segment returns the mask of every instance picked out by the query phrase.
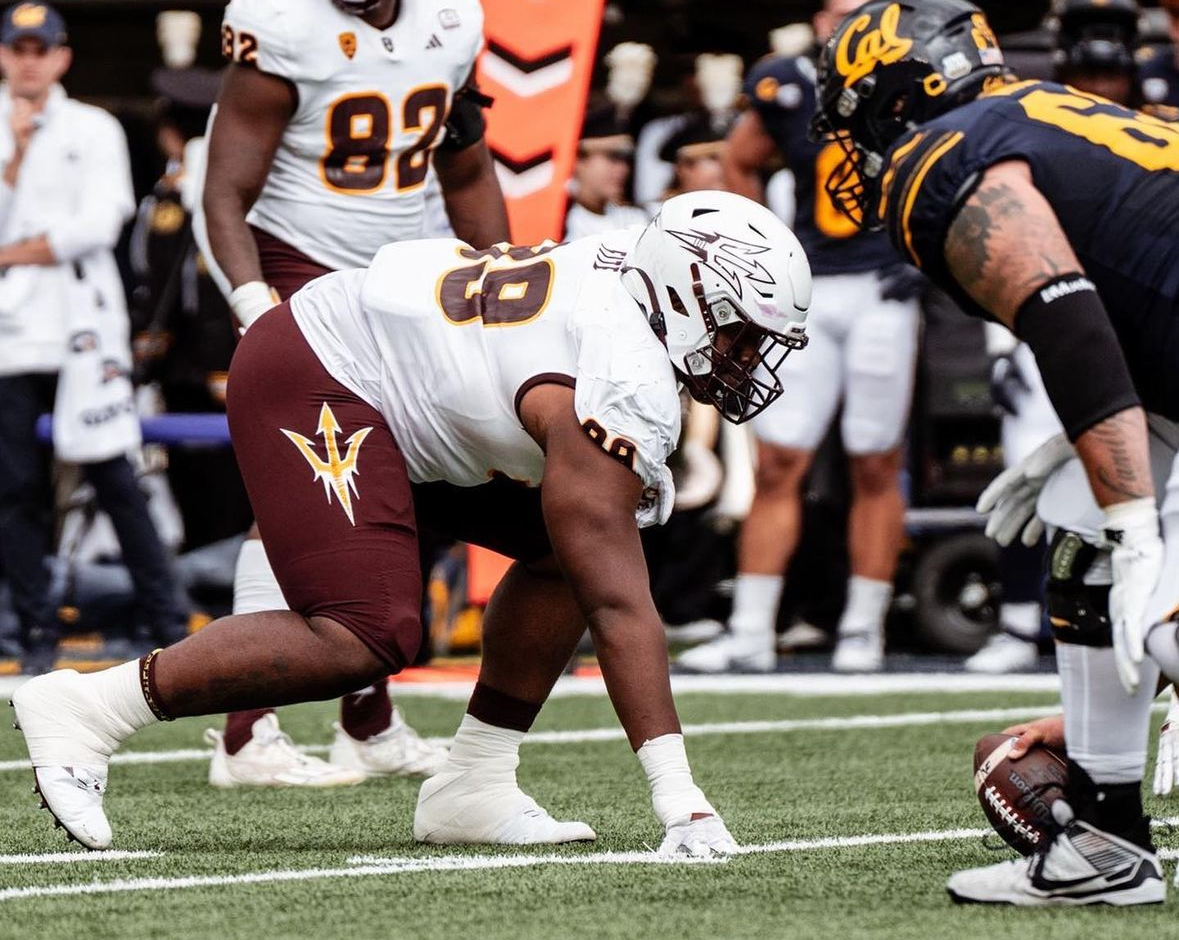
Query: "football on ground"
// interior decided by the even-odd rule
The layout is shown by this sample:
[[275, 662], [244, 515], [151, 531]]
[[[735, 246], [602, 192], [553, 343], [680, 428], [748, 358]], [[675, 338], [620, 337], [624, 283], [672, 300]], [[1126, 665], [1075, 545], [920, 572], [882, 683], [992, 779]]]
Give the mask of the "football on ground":
[[1026, 857], [1044, 842], [1053, 823], [1051, 809], [1056, 800], [1063, 796], [1068, 777], [1067, 763], [1063, 755], [1052, 749], [1037, 745], [1017, 760], [1012, 760], [1009, 755], [1018, 738], [1013, 735], [994, 733], [983, 736], [976, 744], [974, 753], [975, 789], [985, 815], [998, 834], [1011, 846]]

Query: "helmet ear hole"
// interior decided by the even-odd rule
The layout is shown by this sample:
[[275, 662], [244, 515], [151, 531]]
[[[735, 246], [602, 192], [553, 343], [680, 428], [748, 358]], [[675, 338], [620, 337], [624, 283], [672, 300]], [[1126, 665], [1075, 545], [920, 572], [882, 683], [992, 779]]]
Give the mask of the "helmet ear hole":
[[672, 309], [678, 314], [686, 318], [690, 316], [683, 302], [675, 288], [668, 284], [667, 289]]

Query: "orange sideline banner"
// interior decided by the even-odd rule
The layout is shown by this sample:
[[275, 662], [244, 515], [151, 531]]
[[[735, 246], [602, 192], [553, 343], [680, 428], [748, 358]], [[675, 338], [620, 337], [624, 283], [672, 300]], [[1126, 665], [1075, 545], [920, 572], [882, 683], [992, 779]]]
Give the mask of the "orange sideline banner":
[[566, 196], [565, 184], [571, 174], [597, 46], [604, 0], [484, 0], [486, 48], [480, 59], [478, 74], [481, 89], [496, 99], [489, 111], [487, 138], [507, 204], [513, 242], [533, 245], [547, 238], [558, 239], [562, 233]]
[[[484, 0], [486, 49], [480, 58], [478, 76], [481, 89], [496, 100], [487, 114], [487, 138], [506, 201], [513, 242], [527, 245], [561, 237], [566, 203], [566, 183], [571, 175], [597, 47], [604, 0]], [[468, 602], [484, 606], [511, 561], [484, 549], [468, 547]]]

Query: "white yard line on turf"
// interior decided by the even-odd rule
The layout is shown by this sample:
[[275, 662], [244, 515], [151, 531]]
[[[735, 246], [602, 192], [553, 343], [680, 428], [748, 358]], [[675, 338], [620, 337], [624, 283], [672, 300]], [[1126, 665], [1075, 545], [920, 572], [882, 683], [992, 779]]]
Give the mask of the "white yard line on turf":
[[[1055, 713], [1060, 706], [1048, 706], [961, 710], [942, 712], [904, 712], [893, 714], [726, 722], [683, 725], [684, 732], [688, 737], [806, 731], [840, 731], [934, 725], [948, 723], [1003, 723]], [[626, 736], [620, 727], [563, 731], [533, 731], [524, 738], [525, 744], [567, 744], [624, 740]], [[184, 749], [169, 751], [130, 751], [117, 753], [111, 760], [116, 764], [152, 764], [210, 759], [213, 751], [205, 749]], [[27, 760], [0, 761], [0, 772], [26, 770], [31, 766]], [[324, 753], [329, 749], [326, 744], [299, 748], [307, 753]], [[430, 738], [435, 743], [450, 743], [451, 738]], [[1154, 707], [1161, 710], [1166, 706], [1160, 703]]]
[[[551, 865], [660, 863], [669, 864], [706, 861], [719, 862], [725, 859], [707, 859], [663, 858], [651, 852], [636, 852], [622, 853], [604, 852], [578, 855], [552, 853], [543, 855], [509, 855], [497, 853], [447, 857], [387, 857], [364, 855], [347, 858], [348, 863], [367, 867], [380, 866], [392, 872], [475, 870]], [[993, 831], [988, 829], [954, 829], [928, 832], [865, 835], [848, 837], [831, 837], [808, 840], [796, 840], [741, 846], [736, 854], [743, 855], [798, 852], [828, 849], [957, 840], [982, 837]]]
[[[678, 693], [747, 694], [785, 694], [805, 696], [862, 695], [927, 692], [1059, 692], [1059, 678], [1053, 673], [1023, 674], [992, 676], [961, 673], [885, 673], [873, 675], [837, 675], [822, 673], [784, 673], [765, 675], [677, 675], [672, 677], [673, 690]], [[394, 682], [391, 687], [394, 697], [422, 696], [466, 701], [474, 685], [472, 681]], [[601, 678], [565, 676], [559, 680], [550, 696], [554, 698], [606, 694]], [[10, 695], [27, 678], [9, 676], [0, 678], [0, 697]]]
[[104, 850], [102, 851], [70, 852], [60, 852], [37, 854], [20, 854], [0, 855], [0, 865], [17, 865], [57, 863], [83, 863], [145, 859], [161, 857], [165, 853], [157, 851], [138, 851]]
[[[101, 894], [134, 891], [168, 891], [180, 889], [375, 876], [405, 875], [423, 872], [464, 871], [562, 865], [671, 864], [726, 864], [728, 859], [664, 859], [652, 852], [526, 855], [514, 854], [388, 858], [360, 856], [350, 859], [351, 867], [250, 872], [236, 875], [191, 876], [124, 879], [76, 884], [61, 884], [0, 889], [0, 902], [21, 899]], [[990, 830], [958, 829], [938, 832], [853, 837], [864, 841], [843, 840], [850, 846], [958, 839], [980, 837]], [[744, 853], [801, 851], [811, 848], [830, 848], [831, 838], [809, 842], [776, 843], [743, 847]]]
[[[632, 864], [658, 865], [727, 864], [726, 858], [705, 859], [663, 858], [649, 852], [553, 853], [540, 855], [498, 854], [410, 857], [355, 856], [347, 859], [348, 868], [286, 869], [242, 873], [234, 875], [199, 875], [111, 880], [77, 884], [61, 884], [0, 889], [0, 902], [21, 899], [116, 893], [134, 891], [169, 891], [188, 888], [215, 887], [432, 872], [488, 870], [555, 865], [609, 865]], [[785, 841], [742, 846], [739, 855], [782, 853], [961, 840], [983, 837], [993, 832], [988, 829], [951, 829], [925, 832], [878, 834]], [[1154, 821], [1156, 826], [1179, 825], [1179, 816]], [[1179, 855], [1179, 851], [1165, 850], [1160, 855], [1167, 858]]]

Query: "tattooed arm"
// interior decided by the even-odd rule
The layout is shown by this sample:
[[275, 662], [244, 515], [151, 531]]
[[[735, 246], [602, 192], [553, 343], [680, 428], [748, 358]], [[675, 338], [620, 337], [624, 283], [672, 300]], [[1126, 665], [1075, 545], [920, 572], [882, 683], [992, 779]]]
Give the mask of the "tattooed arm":
[[[1034, 186], [1029, 167], [1021, 161], [1008, 161], [988, 168], [980, 185], [961, 208], [947, 233], [944, 252], [948, 268], [959, 285], [986, 310], [1014, 331], [1017, 313], [1034, 292], [1058, 276], [1083, 271], [1049, 203]], [[1145, 415], [1141, 407], [1130, 407], [1106, 417], [1078, 436], [1074, 443], [1085, 468], [1096, 500], [1101, 507], [1154, 494], [1149, 461]], [[1063, 412], [1059, 400], [1062, 390], [1054, 383], [1046, 383], [1057, 410]], [[1125, 368], [1120, 357], [1109, 357], [1108, 368]], [[1086, 382], [1090, 377], [1080, 370], [1076, 381]]]

